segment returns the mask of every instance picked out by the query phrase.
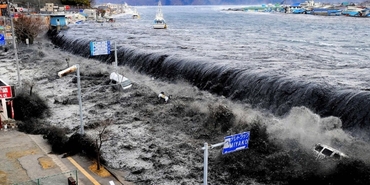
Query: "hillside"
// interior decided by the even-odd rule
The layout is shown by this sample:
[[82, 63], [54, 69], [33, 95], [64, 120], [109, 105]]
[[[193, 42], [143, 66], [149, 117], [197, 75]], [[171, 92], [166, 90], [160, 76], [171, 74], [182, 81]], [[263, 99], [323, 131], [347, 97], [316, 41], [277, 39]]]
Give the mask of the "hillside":
[[40, 7], [46, 6], [45, 5], [45, 3], [52, 3], [60, 5], [62, 4], [61, 1], [62, 0], [28, 0], [26, 1], [22, 0], [17, 0], [19, 1], [14, 1], [14, 3], [19, 5], [20, 6], [24, 7], [28, 7], [28, 2], [30, 7], [36, 6], [35, 7], [41, 6]]

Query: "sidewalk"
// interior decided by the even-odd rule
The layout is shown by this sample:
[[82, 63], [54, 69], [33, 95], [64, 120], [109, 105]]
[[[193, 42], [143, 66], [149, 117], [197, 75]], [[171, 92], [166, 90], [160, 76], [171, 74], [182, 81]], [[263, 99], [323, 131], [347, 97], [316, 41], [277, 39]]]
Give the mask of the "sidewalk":
[[[78, 185], [88, 185], [92, 184], [97, 185], [101, 184], [104, 185], [111, 185], [111, 181], [116, 185], [133, 185], [133, 183], [124, 181], [123, 178], [118, 175], [119, 181], [114, 176], [105, 177], [101, 177], [94, 173], [88, 168], [93, 163], [82, 156], [75, 156], [64, 158], [61, 155], [51, 154], [51, 148], [47, 142], [48, 141], [43, 139], [41, 135], [30, 135], [11, 129], [6, 130], [8, 131], [0, 130], [0, 184], [4, 185], [23, 182], [38, 179], [46, 179], [49, 177], [54, 177], [62, 178], [63, 182], [65, 177], [65, 184], [68, 184], [68, 176], [76, 177], [76, 174], [69, 174], [77, 171]], [[54, 185], [57, 182], [50, 182]]]

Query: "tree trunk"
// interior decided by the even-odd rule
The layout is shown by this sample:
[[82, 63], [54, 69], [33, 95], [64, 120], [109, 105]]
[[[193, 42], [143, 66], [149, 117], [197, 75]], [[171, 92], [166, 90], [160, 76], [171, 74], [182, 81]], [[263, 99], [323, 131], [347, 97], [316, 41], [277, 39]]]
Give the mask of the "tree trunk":
[[29, 44], [32, 45], [34, 41], [34, 37], [30, 37], [29, 40]]
[[30, 96], [32, 96], [33, 85], [32, 87], [31, 85], [30, 90]]

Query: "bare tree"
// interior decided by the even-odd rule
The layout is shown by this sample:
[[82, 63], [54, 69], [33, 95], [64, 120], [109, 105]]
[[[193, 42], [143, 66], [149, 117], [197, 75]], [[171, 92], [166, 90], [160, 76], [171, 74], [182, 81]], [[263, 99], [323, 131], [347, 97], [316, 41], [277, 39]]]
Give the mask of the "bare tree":
[[30, 88], [29, 95], [32, 96], [33, 91], [33, 87], [36, 85], [35, 80], [35, 76], [39, 71], [41, 69], [39, 69], [34, 73], [33, 73], [32, 77], [23, 79], [23, 83], [24, 85], [29, 87]]
[[96, 150], [97, 156], [96, 161], [97, 159], [97, 170], [100, 170], [101, 166], [100, 158], [101, 152], [101, 148], [104, 142], [108, 140], [109, 136], [110, 131], [111, 132], [108, 128], [113, 122], [113, 120], [105, 120], [101, 122], [99, 127], [97, 129], [98, 132], [95, 141]]
[[47, 27], [46, 22], [44, 18], [40, 16], [34, 16], [28, 15], [30, 16], [24, 15], [20, 15], [20, 17], [16, 20], [14, 22], [15, 35], [17, 36], [18, 41], [25, 42], [27, 38], [28, 39], [30, 44], [33, 44], [34, 38], [35, 38], [44, 31], [46, 31]]

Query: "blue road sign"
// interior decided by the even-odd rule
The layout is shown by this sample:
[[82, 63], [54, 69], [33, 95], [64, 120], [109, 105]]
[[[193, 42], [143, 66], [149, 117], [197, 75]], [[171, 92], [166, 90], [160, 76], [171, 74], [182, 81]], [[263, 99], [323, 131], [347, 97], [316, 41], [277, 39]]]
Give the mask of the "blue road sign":
[[224, 139], [224, 144], [222, 154], [225, 154], [248, 148], [250, 134], [249, 130], [248, 132], [245, 132], [229, 136], [226, 136]]
[[90, 50], [91, 56], [99, 55], [103, 55], [110, 54], [111, 47], [110, 45], [110, 41], [102, 41], [98, 42], [90, 42]]
[[5, 44], [5, 38], [4, 34], [0, 34], [0, 46], [6, 45]]

